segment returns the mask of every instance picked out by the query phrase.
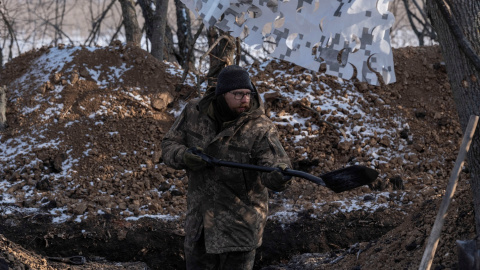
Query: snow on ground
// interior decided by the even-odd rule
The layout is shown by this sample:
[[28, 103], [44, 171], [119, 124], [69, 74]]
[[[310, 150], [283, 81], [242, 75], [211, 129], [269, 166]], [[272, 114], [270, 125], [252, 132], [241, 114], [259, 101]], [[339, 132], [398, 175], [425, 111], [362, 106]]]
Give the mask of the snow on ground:
[[[334, 90], [322, 82], [308, 82], [300, 78], [300, 74], [295, 74], [289, 70], [275, 70], [274, 75], [284, 81], [295, 80], [300, 80], [304, 90], [291, 94], [285, 91], [285, 86], [278, 86], [273, 83], [273, 78], [263, 83], [269, 86], [272, 90], [262, 94], [262, 98], [268, 93], [275, 91], [280, 92], [283, 98], [291, 101], [302, 100], [308, 100], [314, 108], [320, 107], [326, 118], [337, 117], [348, 119], [357, 114], [362, 120], [361, 128], [356, 121], [347, 121], [343, 128], [346, 136], [341, 139], [346, 142], [369, 140], [372, 133], [387, 140], [393, 141], [401, 129], [405, 128], [406, 124], [401, 118], [393, 118], [393, 124], [383, 119], [379, 119], [375, 111], [368, 107], [361, 93], [357, 92], [351, 82], [339, 79], [337, 83], [342, 86], [340, 90]], [[62, 140], [62, 134], [58, 134], [58, 138], [48, 141], [42, 134], [51, 125], [46, 122], [43, 126], [39, 124], [34, 126], [38, 128], [24, 133], [37, 135], [31, 137], [22, 136], [7, 140], [0, 146], [0, 159], [7, 161], [8, 166], [13, 167], [17, 158], [27, 156], [34, 151], [45, 148], [56, 148]], [[22, 85], [40, 85], [48, 80], [49, 75], [40, 70], [60, 70], [64, 64], [72, 59], [72, 54], [77, 52], [78, 46], [66, 49], [52, 49], [46, 54], [38, 59], [23, 76], [14, 83]], [[284, 118], [291, 124], [298, 123], [301, 131], [293, 140], [297, 142], [309, 137], [316, 136], [315, 132], [319, 128], [314, 124], [308, 130], [305, 123], [308, 119], [303, 118], [296, 114], [274, 112], [269, 116], [279, 125], [285, 125]], [[367, 144], [365, 150], [372, 158], [372, 166], [384, 162], [388, 162], [391, 158], [402, 157], [405, 145], [400, 143], [389, 147], [371, 147]], [[8, 194], [7, 190], [13, 188], [13, 184], [6, 179], [0, 179], [0, 214], [8, 214], [13, 211], [34, 212], [39, 209], [14, 207], [17, 198]], [[338, 211], [351, 211], [359, 208], [374, 212], [379, 207], [385, 206], [385, 202], [379, 202], [378, 198], [389, 194], [375, 194], [370, 202], [365, 202], [358, 198], [349, 198], [347, 202], [338, 200]], [[42, 114], [43, 121], [61, 114], [63, 110], [62, 104], [58, 104], [49, 100], [43, 100], [42, 94], [35, 94], [34, 98], [48, 105]], [[75, 166], [79, 161], [69, 156], [62, 164], [63, 169], [62, 173], [54, 174], [55, 179], [66, 179], [74, 177], [76, 172]], [[295, 219], [296, 206], [285, 204], [285, 210], [277, 213], [270, 218], [278, 218], [285, 221]], [[149, 104], [151, 100], [146, 96], [125, 90], [117, 90], [143, 104]], [[55, 208], [49, 211], [56, 216], [54, 222], [60, 223], [69, 219], [64, 208]], [[119, 68], [112, 67], [110, 80], [118, 79], [127, 69], [124, 65]], [[91, 115], [94, 117], [107, 114], [107, 107], [111, 105], [106, 97], [104, 105]], [[180, 77], [184, 73], [176, 65], [170, 63], [167, 72]], [[99, 86], [107, 87], [106, 80], [101, 80], [93, 68], [88, 70]], [[169, 220], [178, 218], [178, 216], [164, 215], [148, 215], [144, 217], [150, 217]], [[22, 113], [25, 117], [39, 110], [39, 106], [25, 109]], [[38, 166], [40, 160], [32, 159], [30, 163], [24, 164], [24, 168]], [[64, 86], [57, 86], [54, 90], [57, 97], [61, 97]], [[24, 196], [34, 196], [32, 189], [25, 186], [24, 191]], [[182, 103], [180, 107], [170, 112], [178, 116], [185, 103]], [[258, 70], [253, 69], [249, 70], [253, 74], [268, 65], [267, 60]], [[189, 76], [187, 83], [194, 86], [195, 80], [194, 76]], [[316, 95], [314, 89], [324, 88], [323, 95]], [[312, 207], [320, 207], [326, 202], [319, 202]], [[13, 101], [21, 95], [17, 92], [13, 97]], [[91, 148], [84, 152], [86, 157], [90, 154]], [[81, 221], [85, 216], [79, 215], [76, 220]], [[38, 66], [46, 63], [47, 69]], [[66, 126], [76, 124], [69, 121]], [[142, 218], [141, 217], [129, 217], [129, 219]], [[97, 48], [88, 48], [93, 51]], [[101, 125], [102, 121], [95, 123]]]

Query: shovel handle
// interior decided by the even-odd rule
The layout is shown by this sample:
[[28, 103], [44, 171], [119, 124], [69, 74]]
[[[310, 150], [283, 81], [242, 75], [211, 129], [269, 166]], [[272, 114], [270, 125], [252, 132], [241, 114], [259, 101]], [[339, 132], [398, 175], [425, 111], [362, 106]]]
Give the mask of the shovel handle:
[[210, 165], [217, 166], [221, 166], [251, 170], [263, 172], [269, 172], [278, 171], [285, 175], [292, 176], [300, 177], [320, 185], [325, 186], [326, 185], [322, 178], [306, 173], [306, 172], [289, 169], [282, 170], [281, 168], [256, 165], [240, 163], [229, 161], [220, 160], [206, 154], [202, 152], [195, 148], [187, 150], [202, 158], [206, 162]]
[[82, 256], [74, 256], [70, 257], [48, 257], [49, 260], [60, 262], [67, 263], [75, 265], [82, 265], [86, 263], [86, 258]]

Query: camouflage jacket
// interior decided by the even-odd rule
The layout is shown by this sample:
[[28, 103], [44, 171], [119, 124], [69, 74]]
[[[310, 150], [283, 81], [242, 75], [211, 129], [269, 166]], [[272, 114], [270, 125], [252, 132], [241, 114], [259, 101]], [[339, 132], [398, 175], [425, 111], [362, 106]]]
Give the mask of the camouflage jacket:
[[[269, 177], [268, 173], [224, 167], [208, 167], [199, 171], [191, 171], [187, 169], [188, 183], [185, 248], [190, 247], [192, 243], [198, 240], [203, 228], [207, 253], [220, 253], [236, 251], [249, 251], [257, 248], [261, 245], [263, 232], [268, 212], [268, 194], [267, 187], [275, 191], [282, 191], [289, 185], [290, 181], [277, 182]], [[226, 125], [223, 130], [216, 134], [215, 121], [210, 116], [213, 111], [211, 103], [213, 93], [198, 101], [192, 101], [184, 109], [162, 141], [162, 156], [165, 163], [176, 169], [186, 169], [183, 159], [184, 151], [191, 147], [200, 147], [206, 153], [219, 159], [243, 163], [267, 166], [274, 166], [279, 163], [285, 163], [291, 167], [290, 161], [278, 138], [278, 131], [270, 119], [266, 117], [261, 99], [257, 95], [255, 105], [247, 113], [243, 113], [240, 117]]]

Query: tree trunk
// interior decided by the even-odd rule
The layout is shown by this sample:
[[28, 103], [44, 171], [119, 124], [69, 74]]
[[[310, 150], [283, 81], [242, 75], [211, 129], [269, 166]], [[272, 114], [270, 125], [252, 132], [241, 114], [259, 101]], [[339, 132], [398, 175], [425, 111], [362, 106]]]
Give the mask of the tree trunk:
[[66, 1], [64, 0], [63, 1], [62, 5], [59, 0], [58, 0], [56, 1], [55, 2], [55, 14], [54, 23], [53, 21], [55, 31], [54, 32], [54, 39], [53, 41], [55, 46], [58, 46], [58, 41], [62, 39], [62, 34], [63, 32], [61, 31], [63, 23], [64, 15], [65, 17]]
[[141, 40], [141, 32], [139, 27], [136, 13], [134, 0], [119, 0], [122, 8], [123, 23], [125, 30], [127, 42], [131, 42], [134, 46], [140, 46]]
[[189, 15], [189, 11], [183, 3], [179, 0], [175, 0], [177, 20], [177, 29], [178, 45], [178, 49], [177, 58], [179, 63], [185, 70], [188, 66], [190, 70], [194, 70], [194, 54], [189, 52], [194, 49], [194, 44], [191, 27], [191, 20]]
[[3, 67], [3, 48], [4, 47], [0, 46], [0, 72], [2, 71]]
[[152, 45], [152, 49], [151, 54], [156, 58], [162, 61], [164, 58], [164, 54], [165, 38], [167, 18], [168, 0], [156, 0], [156, 6], [154, 16], [154, 21], [152, 22], [153, 26], [152, 39], [151, 41]]
[[[170, 40], [170, 32], [167, 22], [168, 0], [137, 0], [142, 10], [143, 15], [145, 19], [145, 25], [147, 38], [150, 40], [151, 46], [151, 54], [156, 58], [162, 61], [165, 59], [164, 55], [168, 54], [167, 59], [168, 61], [172, 61], [173, 58], [169, 56], [174, 53], [168, 43], [172, 43]], [[156, 9], [152, 9], [152, 5], [154, 5]]]
[[[471, 53], [477, 57], [480, 53], [480, 1], [476, 0], [427, 0], [427, 7], [430, 13], [432, 23], [438, 35], [438, 39], [441, 46], [453, 95], [456, 105], [462, 130], [466, 128], [470, 115], [480, 115], [480, 76], [479, 69], [473, 64], [479, 61], [468, 54], [468, 50], [464, 49], [469, 47], [472, 49]], [[470, 150], [467, 156], [468, 167], [470, 171], [472, 191], [476, 218], [475, 222], [477, 237], [480, 235], [480, 133], [478, 130], [473, 138]], [[460, 43], [462, 34], [469, 45]]]
[[173, 32], [169, 26], [168, 23], [165, 28], [164, 50], [164, 59], [170, 62], [178, 62], [178, 58], [176, 56], [173, 39]]

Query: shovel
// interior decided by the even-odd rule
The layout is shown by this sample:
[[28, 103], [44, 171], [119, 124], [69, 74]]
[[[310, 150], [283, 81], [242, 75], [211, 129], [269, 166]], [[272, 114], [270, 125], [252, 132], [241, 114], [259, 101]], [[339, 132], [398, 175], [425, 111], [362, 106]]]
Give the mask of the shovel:
[[266, 172], [279, 171], [284, 175], [300, 177], [320, 185], [327, 187], [337, 193], [350, 190], [371, 183], [376, 180], [378, 173], [376, 170], [360, 165], [355, 165], [333, 171], [323, 174], [318, 177], [305, 172], [289, 169], [283, 170], [277, 167], [271, 167], [225, 161], [217, 159], [202, 152], [194, 148], [188, 150], [197, 155], [210, 165], [236, 168]]

